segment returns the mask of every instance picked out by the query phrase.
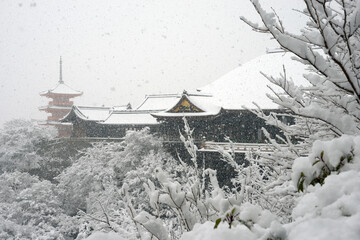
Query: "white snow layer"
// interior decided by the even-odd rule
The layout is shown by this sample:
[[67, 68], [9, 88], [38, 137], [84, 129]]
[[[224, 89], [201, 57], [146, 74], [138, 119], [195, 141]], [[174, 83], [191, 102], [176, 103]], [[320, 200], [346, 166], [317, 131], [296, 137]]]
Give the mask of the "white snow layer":
[[52, 90], [45, 91], [39, 94], [45, 94], [49, 92], [56, 94], [64, 94], [75, 95], [82, 94], [82, 92], [80, 91], [75, 90], [66, 84], [64, 83], [58, 83], [55, 88], [51, 89]]
[[220, 112], [221, 108], [221, 105], [218, 104], [217, 99], [212, 96], [202, 95], [193, 95], [195, 96], [189, 95], [188, 97], [190, 101], [191, 102], [196, 106], [203, 110], [204, 111], [209, 113], [210, 114], [216, 115]]
[[328, 240], [349, 239], [354, 240], [360, 238], [360, 172], [356, 171], [349, 171], [343, 172], [337, 175], [332, 175], [326, 178], [324, 185], [317, 184], [316, 186], [310, 186], [308, 189], [309, 192], [299, 201], [293, 212], [293, 217], [297, 220], [285, 227], [288, 229], [288, 239], [294, 240], [307, 239]]
[[[316, 178], [320, 174], [322, 167], [329, 168], [332, 172], [338, 167], [340, 168], [340, 171], [344, 171], [353, 170], [360, 171], [360, 136], [343, 135], [342, 137], [338, 138], [328, 141], [320, 141], [318, 140], [314, 142], [311, 153], [308, 157], [301, 157], [296, 159], [293, 164], [291, 177], [294, 185], [296, 187], [302, 172], [305, 176], [304, 187], [308, 186], [314, 178]], [[351, 161], [346, 160], [351, 156]], [[339, 162], [343, 159], [341, 163]], [[341, 166], [339, 167], [339, 163]]]
[[[233, 70], [217, 80], [199, 89], [203, 93], [209, 93], [219, 100], [219, 105], [226, 109], [232, 110], [235, 109], [243, 109], [242, 105], [248, 108], [255, 108], [254, 102], [264, 109], [274, 109], [278, 108], [278, 105], [272, 102], [265, 94], [272, 94], [271, 90], [266, 86], [271, 83], [261, 74], [263, 73], [269, 76], [278, 77], [282, 74], [283, 76], [285, 67], [287, 79], [292, 79], [295, 83], [304, 85], [307, 83], [303, 78], [303, 74], [306, 73], [305, 66], [297, 61], [290, 59], [295, 56], [290, 53], [270, 53], [256, 58]], [[272, 85], [271, 86], [278, 90], [279, 89]]]
[[109, 107], [92, 107], [76, 106], [76, 110], [80, 112], [74, 112], [77, 113], [78, 117], [88, 120], [99, 121], [105, 120], [109, 116], [111, 112], [111, 108]]
[[115, 111], [111, 113], [111, 115], [101, 124], [114, 124], [133, 125], [154, 125], [159, 124], [155, 118], [147, 111], [141, 111], [135, 110], [137, 111]]
[[165, 110], [177, 103], [177, 101], [181, 98], [181, 94], [161, 94], [157, 95], [150, 95], [146, 96], [146, 99], [135, 109], [138, 110], [149, 110], [153, 111], [158, 110]]
[[95, 232], [85, 239], [86, 240], [126, 240], [123, 238], [119, 235], [113, 232], [103, 233], [105, 232]]
[[249, 240], [253, 240], [257, 239], [256, 235], [249, 230], [248, 228], [243, 225], [238, 225], [230, 229], [226, 224], [220, 224], [217, 229], [214, 229], [214, 222], [206, 222], [203, 224], [198, 224], [200, 223], [195, 224], [194, 229], [190, 232], [184, 233], [181, 240], [220, 240], [218, 239], [235, 240], [244, 239]]

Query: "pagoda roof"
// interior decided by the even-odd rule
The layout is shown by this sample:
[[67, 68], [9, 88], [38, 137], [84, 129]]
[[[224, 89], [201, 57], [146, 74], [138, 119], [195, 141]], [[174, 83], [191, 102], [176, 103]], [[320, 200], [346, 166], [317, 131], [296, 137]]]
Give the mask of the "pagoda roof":
[[306, 68], [306, 66], [293, 59], [296, 56], [290, 53], [279, 52], [275, 53], [269, 53], [256, 58], [231, 71], [217, 80], [199, 89], [200, 93], [208, 93], [213, 95], [224, 109], [229, 110], [237, 110], [249, 108], [256, 108], [255, 103], [260, 107], [264, 109], [277, 109], [278, 105], [271, 100], [265, 95], [269, 94], [273, 94], [268, 85], [272, 87], [277, 92], [283, 92], [283, 90], [269, 82], [263, 74], [276, 78], [284, 74], [284, 70], [285, 68], [287, 80], [291, 80], [298, 85], [308, 86], [309, 85], [303, 77], [303, 75], [309, 72]]
[[65, 116], [60, 120], [63, 122], [71, 122], [75, 119], [80, 119], [86, 121], [103, 121], [107, 118], [108, 118], [110, 114], [113, 110], [113, 108], [109, 107], [100, 107], [80, 106], [72, 106], [71, 111]]
[[152, 111], [140, 110], [128, 110], [124, 111], [115, 111], [111, 112], [110, 116], [103, 122], [99, 124], [112, 125], [155, 125], [159, 124], [156, 119], [151, 115]]
[[222, 111], [222, 107], [218, 105], [217, 101], [212, 95], [206, 94], [189, 94], [184, 92], [179, 100], [174, 104], [164, 111], [161, 111], [156, 113], [152, 113], [153, 116], [157, 118], [163, 118], [186, 117], [202, 117], [200, 118], [209, 117], [213, 117], [218, 115]]
[[40, 95], [43, 96], [50, 96], [63, 95], [67, 95], [72, 97], [79, 96], [83, 94], [83, 92], [75, 90], [63, 82], [58, 82], [58, 83], [55, 87], [55, 88], [45, 91], [41, 92]]
[[72, 107], [71, 106], [67, 106], [53, 105], [46, 105], [48, 106], [43, 106], [39, 107], [39, 110], [71, 110]]

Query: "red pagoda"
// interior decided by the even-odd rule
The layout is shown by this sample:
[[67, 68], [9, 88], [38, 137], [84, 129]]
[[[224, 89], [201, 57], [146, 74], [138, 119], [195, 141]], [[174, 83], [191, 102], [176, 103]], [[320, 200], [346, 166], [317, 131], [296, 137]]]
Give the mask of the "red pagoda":
[[52, 99], [47, 106], [40, 107], [39, 110], [44, 111], [51, 114], [46, 120], [38, 124], [45, 125], [51, 125], [55, 126], [58, 130], [58, 137], [71, 137], [72, 125], [68, 123], [63, 123], [59, 122], [65, 115], [69, 113], [72, 107], [73, 103], [70, 99], [80, 96], [83, 94], [82, 92], [75, 90], [65, 84], [62, 78], [62, 60], [60, 56], [60, 74], [58, 84], [53, 89], [46, 91], [40, 93], [40, 96], [44, 96]]

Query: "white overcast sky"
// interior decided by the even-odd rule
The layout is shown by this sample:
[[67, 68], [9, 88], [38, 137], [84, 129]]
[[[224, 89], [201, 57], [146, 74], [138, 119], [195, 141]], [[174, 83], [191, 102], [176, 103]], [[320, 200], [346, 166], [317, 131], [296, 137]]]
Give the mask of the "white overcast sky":
[[[93, 106], [115, 106], [130, 103], [135, 107], [144, 99], [145, 94], [164, 93], [178, 93], [185, 89], [190, 90], [206, 85], [243, 63], [265, 53], [267, 48], [277, 47], [270, 36], [254, 32], [239, 19], [240, 15], [258, 21], [257, 14], [248, 0], [0, 0], [0, 125], [13, 118], [38, 119], [45, 119], [47, 114], [39, 112], [38, 107], [47, 104], [47, 99], [39, 96], [39, 92], [53, 88], [57, 84], [59, 73], [59, 56], [63, 57], [63, 80], [75, 89], [83, 91], [85, 95], [75, 99], [75, 104]], [[289, 27], [299, 26], [301, 17], [291, 9], [302, 9], [302, 0], [263, 0], [267, 8], [272, 7], [285, 19]]]

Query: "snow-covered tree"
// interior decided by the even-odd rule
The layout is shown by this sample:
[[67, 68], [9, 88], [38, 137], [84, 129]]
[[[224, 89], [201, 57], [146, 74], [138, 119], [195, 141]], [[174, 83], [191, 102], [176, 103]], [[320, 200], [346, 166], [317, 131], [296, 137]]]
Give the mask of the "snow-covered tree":
[[[85, 149], [80, 158], [75, 161], [73, 165], [63, 171], [56, 179], [59, 183], [58, 187], [64, 208], [69, 215], [74, 215], [78, 213], [83, 223], [78, 239], [82, 239], [92, 232], [100, 230], [116, 232], [127, 239], [136, 239], [135, 224], [125, 211], [125, 207], [128, 201], [137, 209], [149, 209], [151, 204], [147, 201], [145, 184], [150, 180], [156, 183], [155, 170], [160, 167], [169, 172], [174, 172], [178, 167], [177, 163], [169, 154], [165, 152], [160, 139], [150, 134], [148, 129], [146, 128], [140, 131], [128, 131], [123, 142], [105, 142], [94, 144], [92, 148]], [[128, 187], [129, 196], [125, 202], [120, 190], [125, 182]]]
[[[211, 221], [215, 224], [215, 221], [223, 218], [228, 222], [229, 226], [237, 224], [236, 216], [239, 215], [240, 205], [244, 199], [250, 199], [250, 190], [240, 192], [228, 193], [219, 187], [216, 175], [216, 170], [202, 168], [198, 163], [197, 154], [197, 147], [192, 136], [193, 131], [190, 127], [184, 117], [184, 133], [180, 133], [180, 138], [189, 154], [190, 160], [186, 162], [179, 158], [178, 167], [178, 171], [162, 165], [157, 165], [152, 176], [144, 185], [149, 201], [150, 207], [141, 209], [135, 208], [130, 200], [129, 187], [126, 183], [122, 190], [129, 214], [135, 224], [141, 239], [158, 239], [163, 240], [172, 239], [176, 239], [184, 233], [193, 230], [196, 224]], [[251, 224], [254, 219], [244, 219], [244, 222]], [[259, 208], [250, 204], [252, 207]]]
[[46, 180], [42, 181], [37, 177], [26, 173], [21, 173], [16, 171], [11, 173], [3, 173], [0, 177], [0, 239], [65, 239], [70, 237], [74, 238], [77, 234], [77, 222], [75, 218], [72, 218], [64, 214], [61, 203], [59, 200], [57, 190], [55, 185]]
[[15, 119], [5, 123], [3, 127], [0, 131], [0, 173], [7, 171], [29, 171], [40, 167], [41, 162], [43, 159], [37, 152], [41, 146], [43, 144], [55, 138], [57, 134], [57, 129], [50, 127], [39, 126], [36, 122], [19, 119]]
[[64, 206], [69, 215], [75, 215], [79, 209], [86, 211], [87, 199], [90, 193], [95, 192], [101, 193], [109, 186], [115, 184], [113, 167], [109, 163], [122, 148], [120, 144], [116, 143], [99, 143], [90, 148], [86, 149], [82, 156], [74, 162], [74, 164], [61, 173], [56, 179], [59, 183], [59, 189], [61, 189], [61, 197], [63, 198]]
[[[251, 1], [263, 21], [263, 25], [259, 25], [242, 18], [246, 22], [256, 30], [271, 34], [280, 45], [282, 49], [295, 55], [294, 59], [308, 66], [309, 72], [303, 75], [308, 82], [308, 86], [299, 86], [286, 76], [286, 68], [281, 76], [268, 76], [263, 73], [271, 83], [280, 87], [283, 91], [279, 93], [274, 90], [275, 95], [267, 95], [280, 106], [291, 111], [290, 115], [295, 118], [295, 124], [289, 126], [281, 122], [275, 113], [266, 116], [259, 110], [258, 115], [266, 120], [268, 124], [276, 125], [284, 131], [286, 137], [295, 136], [299, 143], [306, 142], [309, 147], [316, 140], [322, 139], [326, 140], [346, 134], [355, 135], [360, 133], [360, 93], [359, 56], [360, 52], [359, 29], [359, 6], [358, 1], [312, 0], [304, 0], [305, 9], [301, 12], [309, 19], [299, 35], [286, 30], [276, 12], [267, 13], [261, 6], [258, 0]], [[304, 153], [304, 148], [294, 148], [287, 138], [282, 142], [288, 144], [292, 153], [287, 157], [293, 159]]]
[[[308, 87], [299, 87], [284, 75], [278, 78], [268, 76], [269, 80], [283, 89], [286, 94], [277, 94], [269, 97], [279, 105], [290, 110], [298, 116], [306, 118], [319, 120], [320, 124], [328, 126], [328, 131], [334, 136], [339, 136], [343, 134], [360, 134], [359, 123], [360, 119], [359, 106], [360, 99], [359, 64], [360, 48], [359, 33], [359, 5], [357, 1], [313, 0], [304, 0], [305, 8], [303, 12], [308, 18], [307, 24], [298, 35], [289, 32], [283, 25], [276, 13], [267, 13], [257, 0], [252, 0], [253, 4], [263, 21], [262, 27], [243, 19], [256, 30], [271, 34], [284, 50], [291, 52], [296, 55], [298, 60], [309, 66], [311, 72], [303, 76], [310, 83]], [[321, 129], [313, 129], [314, 133], [308, 135], [314, 134]]]
[[269, 124], [279, 127], [283, 130], [285, 138], [268, 139], [275, 148], [275, 152], [271, 154], [257, 153], [260, 158], [252, 159], [264, 165], [271, 166], [273, 170], [268, 173], [274, 180], [273, 185], [267, 187], [267, 193], [278, 199], [279, 207], [289, 215], [292, 206], [291, 199], [284, 199], [283, 196], [291, 194], [292, 188], [288, 185], [293, 161], [301, 156], [308, 154], [315, 140], [329, 140], [346, 134], [355, 135], [360, 134], [360, 71], [359, 58], [360, 54], [359, 1], [311, 0], [304, 0], [304, 9], [302, 13], [309, 19], [299, 35], [285, 28], [283, 23], [275, 11], [269, 12], [263, 9], [259, 1], [251, 0], [262, 20], [262, 24], [253, 23], [243, 17], [242, 19], [257, 31], [270, 34], [280, 45], [283, 50], [294, 54], [294, 59], [308, 66], [308, 72], [303, 76], [309, 83], [305, 86], [299, 86], [287, 77], [286, 70], [279, 76], [269, 76], [263, 73], [266, 78], [274, 85], [280, 87], [283, 91], [278, 91], [270, 85], [275, 94], [267, 96], [281, 107], [289, 110], [289, 114], [282, 114], [294, 118], [295, 124], [289, 125], [280, 121], [282, 116], [275, 113], [266, 116], [260, 109], [254, 112]]

